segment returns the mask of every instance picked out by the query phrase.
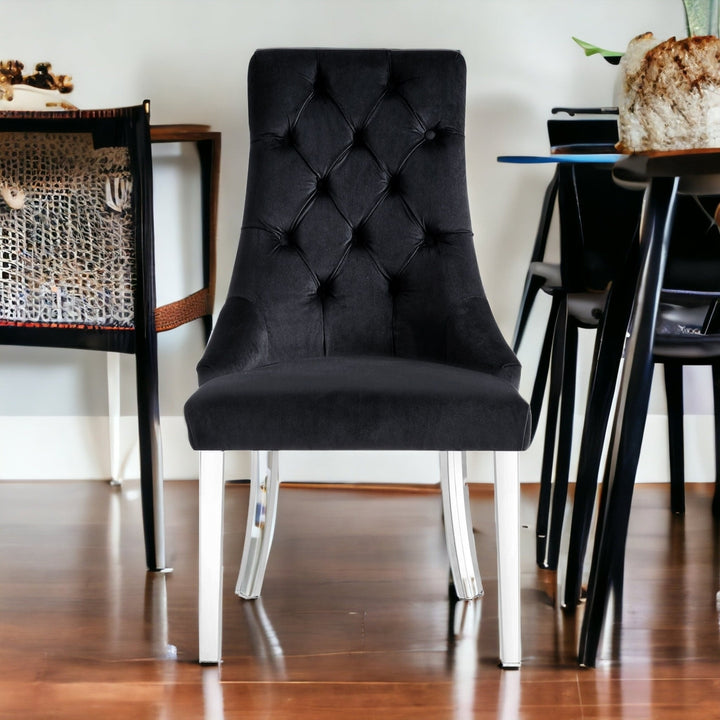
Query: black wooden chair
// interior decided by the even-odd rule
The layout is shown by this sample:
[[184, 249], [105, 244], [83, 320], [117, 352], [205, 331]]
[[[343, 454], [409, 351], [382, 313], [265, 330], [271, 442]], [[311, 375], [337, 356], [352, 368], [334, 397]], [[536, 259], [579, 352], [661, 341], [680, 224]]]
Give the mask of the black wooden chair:
[[132, 354], [136, 357], [142, 503], [147, 567], [152, 571], [165, 568], [161, 452], [159, 430], [153, 239], [152, 172], [149, 130], [149, 102], [135, 107], [86, 111], [32, 112], [0, 112], [0, 195], [0, 232], [3, 238], [0, 259], [0, 343], [31, 346], [76, 348]]
[[529, 442], [530, 419], [527, 405], [517, 392], [520, 366], [495, 325], [478, 273], [469, 216], [464, 156], [465, 62], [458, 52], [363, 50], [264, 50], [253, 55], [249, 73], [250, 158], [244, 218], [236, 264], [228, 296], [198, 370], [200, 386], [185, 406], [191, 444], [200, 451], [200, 662], [221, 660], [223, 450], [254, 450], [247, 529], [237, 593], [248, 599], [259, 596], [273, 534], [279, 481], [277, 458], [279, 449], [440, 450], [441, 483], [447, 544], [455, 590], [460, 598], [471, 599], [482, 593], [469, 514], [463, 450], [496, 450], [496, 480], [501, 664], [512, 667], [520, 664], [519, 603], [519, 495], [516, 453]]

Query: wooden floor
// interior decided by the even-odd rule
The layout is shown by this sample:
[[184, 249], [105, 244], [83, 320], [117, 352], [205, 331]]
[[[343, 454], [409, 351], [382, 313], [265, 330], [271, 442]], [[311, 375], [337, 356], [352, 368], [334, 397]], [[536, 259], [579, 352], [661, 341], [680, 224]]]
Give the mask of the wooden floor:
[[144, 573], [138, 489], [130, 484], [121, 491], [99, 482], [0, 483], [0, 718], [206, 719], [305, 718], [321, 719], [566, 718], [720, 718], [720, 615], [716, 606], [720, 561], [717, 531], [710, 518], [710, 487], [689, 485], [686, 518], [670, 516], [667, 486], [639, 486], [636, 491], [628, 550], [622, 623], [610, 628], [596, 670], [579, 670], [573, 657], [581, 611], [569, 618], [553, 605], [554, 577], [536, 571], [533, 560], [536, 486], [523, 488], [523, 601], [524, 667], [518, 672], [497, 669], [497, 611], [491, 488], [473, 489], [473, 516], [486, 596], [475, 604], [451, 606], [447, 598], [447, 576], [438, 495], [432, 492], [282, 487], [278, 529], [261, 602], [243, 602], [232, 595], [242, 544], [247, 486], [234, 484], [227, 488], [224, 662], [220, 669], [196, 665], [197, 484], [187, 481], [166, 484], [168, 557], [175, 571], [166, 575]]

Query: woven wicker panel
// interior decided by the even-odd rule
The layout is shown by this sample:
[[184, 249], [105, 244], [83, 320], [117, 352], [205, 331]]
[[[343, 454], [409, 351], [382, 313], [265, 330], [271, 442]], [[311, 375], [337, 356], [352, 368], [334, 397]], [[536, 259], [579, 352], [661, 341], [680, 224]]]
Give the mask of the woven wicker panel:
[[0, 309], [0, 324], [131, 329], [134, 321], [133, 289], [135, 285], [135, 269], [131, 173], [128, 152], [124, 147], [94, 148], [91, 134], [1, 133], [0, 138]]

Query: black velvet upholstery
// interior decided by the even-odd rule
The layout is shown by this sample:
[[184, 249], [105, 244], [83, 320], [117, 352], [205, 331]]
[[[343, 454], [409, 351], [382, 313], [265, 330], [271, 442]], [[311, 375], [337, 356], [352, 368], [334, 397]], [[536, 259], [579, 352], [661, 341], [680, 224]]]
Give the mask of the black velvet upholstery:
[[229, 294], [198, 370], [200, 387], [185, 406], [191, 444], [195, 449], [525, 449], [529, 439], [529, 411], [517, 390], [520, 366], [498, 330], [484, 294], [475, 257], [467, 197], [464, 148], [465, 64], [460, 53], [443, 51], [327, 50], [262, 50], [252, 57], [248, 79], [251, 146], [243, 227]]

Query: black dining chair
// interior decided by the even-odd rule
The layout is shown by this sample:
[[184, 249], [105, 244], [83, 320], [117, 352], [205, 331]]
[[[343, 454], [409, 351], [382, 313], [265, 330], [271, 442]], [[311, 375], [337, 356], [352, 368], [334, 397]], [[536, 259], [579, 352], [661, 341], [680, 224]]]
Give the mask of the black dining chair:
[[150, 144], [148, 102], [134, 107], [79, 111], [0, 113], [0, 232], [3, 236], [0, 257], [0, 344], [84, 349], [136, 355], [138, 418], [142, 506], [147, 569], [165, 570], [161, 445], [159, 429], [157, 351], [153, 235], [152, 168]]
[[[533, 258], [544, 248], [553, 213], [557, 208], [560, 237], [560, 263], [531, 260], [527, 278], [545, 278], [541, 289], [553, 297], [531, 398], [534, 435], [549, 378], [548, 400], [536, 528], [536, 560], [540, 567], [557, 570], [567, 497], [576, 388], [577, 336], [579, 328], [597, 328], [587, 409], [581, 442], [569, 545], [564, 605], [574, 607], [580, 597], [582, 566], [592, 518], [601, 452], [625, 336], [605, 327], [606, 307], [614, 280], [633, 267], [642, 194], [616, 185], [611, 174], [611, 165], [576, 164], [558, 166], [545, 194]], [[667, 273], [667, 287], [661, 312], [671, 333], [696, 334], [703, 320], [701, 305], [706, 307], [720, 272], [719, 244], [712, 239], [714, 205], [712, 199], [681, 197], [678, 201], [676, 233], [683, 233], [682, 242], [673, 243]], [[683, 343], [669, 356], [659, 353], [656, 360], [663, 364], [667, 399], [672, 511], [677, 514], [684, 512], [682, 366], [707, 362], [707, 342], [699, 352], [691, 343]], [[548, 120], [549, 143], [554, 152], [592, 153], [613, 152], [618, 130], [615, 119], [580, 118]], [[527, 292], [523, 294], [517, 327], [527, 311]], [[600, 346], [613, 361], [596, 362]], [[629, 298], [616, 297], [615, 305], [631, 302]]]
[[[711, 510], [716, 517], [720, 506], [720, 462], [720, 433], [717, 343], [707, 334], [715, 322], [710, 315], [720, 288], [720, 235], [713, 218], [718, 198], [681, 196], [677, 199], [676, 214], [662, 298], [654, 360], [663, 365], [667, 408], [670, 469], [670, 508], [676, 515], [684, 512], [683, 366], [709, 364], [713, 367], [715, 403], [715, 425], [716, 489]], [[617, 291], [610, 282], [605, 294], [590, 296], [592, 312], [599, 321], [580, 448], [568, 548], [563, 607], [572, 611], [581, 599], [583, 566], [593, 515], [603, 444], [625, 339], [624, 329], [631, 307], [633, 286], [625, 281]], [[553, 343], [553, 358], [537, 524], [537, 563], [546, 568], [557, 569], [565, 510], [572, 435], [576, 353], [573, 325], [588, 327], [591, 314], [583, 311], [584, 296], [580, 295], [580, 309], [564, 310], [565, 288], [555, 289], [553, 312], [559, 313]], [[565, 186], [570, 189], [568, 201], [562, 204], [562, 171], [558, 189], [563, 272], [565, 277], [590, 264], [576, 242], [588, 238], [588, 227], [615, 233], [622, 227], [626, 242], [636, 237], [633, 228], [639, 217], [642, 193], [616, 185], [608, 168], [577, 166]], [[638, 249], [633, 240], [626, 249], [609, 247], [608, 257], [613, 262], [604, 266], [607, 276], [635, 275]], [[561, 397], [562, 407], [557, 450], [554, 435], [558, 401]], [[536, 388], [545, 386], [536, 382], [531, 406], [537, 413], [542, 399]], [[584, 188], [578, 180], [583, 172], [590, 181]], [[607, 302], [613, 302], [617, 309], [608, 313]], [[612, 327], [605, 327], [608, 314]], [[602, 242], [595, 247], [602, 253]], [[603, 361], [598, 361], [603, 346]]]
[[[690, 195], [680, 195], [675, 199], [674, 216], [652, 350], [653, 364], [662, 364], [667, 407], [670, 472], [670, 506], [673, 513], [680, 515], [685, 511], [684, 489], [683, 366], [711, 365], [713, 379], [714, 423], [715, 489], [711, 508], [714, 518], [720, 515], [720, 342], [717, 307], [720, 295], [720, 233], [713, 216], [720, 197]], [[604, 325], [596, 345], [596, 357], [584, 422], [570, 529], [563, 605], [571, 613], [582, 598], [583, 567], [592, 521], [604, 442], [635, 290], [639, 259], [636, 248], [610, 294]], [[643, 417], [635, 420], [644, 425]]]
[[[535, 243], [526, 278], [516, 329], [515, 342], [518, 350], [530, 310], [528, 306], [532, 290], [536, 287], [552, 298], [531, 395], [533, 438], [538, 426], [546, 393], [547, 403], [536, 528], [536, 561], [541, 568], [557, 569], [569, 478], [575, 405], [578, 340], [578, 329], [599, 329], [612, 280], [624, 265], [636, 234], [639, 219], [641, 196], [618, 187], [612, 180], [610, 164], [558, 164], [546, 191]], [[584, 118], [574, 119], [551, 118], [547, 123], [550, 146], [554, 153], [614, 153], [617, 139], [616, 119]], [[557, 209], [561, 262], [555, 263], [543, 260], [549, 229]]]
[[[526, 275], [513, 337], [513, 349], [517, 354], [533, 307], [541, 288], [552, 294], [554, 288], [562, 286], [560, 263], [547, 258], [547, 243], [559, 191], [561, 170], [558, 164], [546, 189], [540, 213], [540, 219]], [[579, 117], [573, 120], [555, 118], [548, 121], [547, 126], [551, 152], [561, 152], [568, 147], [574, 152], [596, 153], [601, 152], [613, 153], [618, 139], [617, 123], [616, 119]], [[570, 108], [552, 108], [552, 114], [565, 113], [587, 115], [597, 115], [607, 112], [607, 108], [574, 109]], [[578, 207], [578, 215], [583, 211]], [[564, 193], [567, 198], [567, 188]]]
[[198, 369], [200, 386], [185, 405], [190, 444], [200, 452], [200, 661], [215, 663], [221, 659], [223, 456], [225, 450], [253, 450], [248, 520], [237, 593], [247, 599], [260, 595], [275, 524], [279, 480], [278, 451], [288, 449], [327, 450], [439, 450], [445, 531], [455, 591], [464, 600], [482, 593], [468, 503], [464, 450], [495, 450], [500, 644], [500, 663], [510, 668], [521, 662], [519, 601], [519, 492], [516, 452], [528, 446], [530, 431], [529, 407], [517, 392], [520, 364], [497, 329], [480, 280], [471, 231], [465, 171], [464, 136], [466, 66], [461, 54], [449, 51], [277, 49], [255, 52], [248, 74], [250, 153], [246, 199], [239, 248], [228, 295]]

